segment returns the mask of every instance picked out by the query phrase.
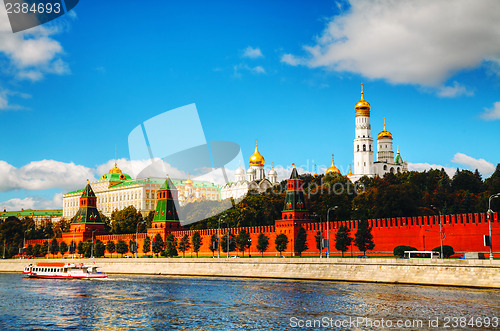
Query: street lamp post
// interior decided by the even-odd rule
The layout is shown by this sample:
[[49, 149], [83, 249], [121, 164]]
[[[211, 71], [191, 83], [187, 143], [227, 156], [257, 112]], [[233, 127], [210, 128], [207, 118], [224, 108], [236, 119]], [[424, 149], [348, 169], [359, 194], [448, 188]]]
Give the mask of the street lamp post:
[[26, 232], [27, 230], [24, 231], [23, 246], [23, 260], [25, 256], [26, 242], [26, 238], [25, 240], [26, 234]]
[[138, 228], [139, 224], [141, 224], [145, 222], [146, 221], [141, 221], [137, 223], [136, 228], [136, 234], [135, 251], [135, 258], [139, 257], [138, 256]]
[[329, 215], [331, 210], [335, 211], [338, 207], [339, 206], [333, 206], [335, 207], [330, 207], [327, 211], [327, 259], [329, 259], [330, 255], [330, 249], [329, 232]]
[[97, 230], [93, 230], [92, 233], [92, 239], [91, 254], [91, 258], [94, 258], [93, 251], [94, 253], [94, 232]]
[[500, 197], [500, 192], [489, 197], [489, 202], [487, 214], [489, 227], [489, 234], [490, 254], [490, 258], [491, 262], [493, 259], [492, 240], [492, 236], [491, 219], [491, 215], [493, 212], [491, 209], [491, 201], [492, 199]]
[[227, 224], [227, 258], [229, 258], [229, 238], [230, 240], [229, 233], [229, 224], [225, 223]]
[[439, 230], [440, 236], [440, 258], [442, 259], [444, 258], [443, 253], [443, 240], [442, 227], [442, 223], [441, 218], [442, 220], [442, 215], [441, 210], [436, 207], [432, 205], [431, 206], [434, 210], [438, 211], [439, 215], [439, 220], [440, 232]]

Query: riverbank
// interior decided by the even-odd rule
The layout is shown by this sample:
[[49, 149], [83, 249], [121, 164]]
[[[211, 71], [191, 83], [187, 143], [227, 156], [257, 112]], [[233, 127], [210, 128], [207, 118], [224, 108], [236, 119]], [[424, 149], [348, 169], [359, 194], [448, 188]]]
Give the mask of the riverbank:
[[21, 272], [24, 266], [30, 263], [45, 262], [94, 262], [99, 266], [101, 271], [111, 274], [130, 274], [186, 276], [236, 277], [291, 279], [366, 282], [472, 287], [483, 288], [500, 288], [500, 261], [479, 260], [399, 259], [385, 259], [381, 258], [367, 259], [350, 259], [334, 258], [328, 259], [306, 258], [253, 258], [249, 259], [231, 258], [214, 259], [210, 258], [181, 258], [137, 259], [103, 258], [104, 259], [18, 260], [0, 260], [0, 272]]

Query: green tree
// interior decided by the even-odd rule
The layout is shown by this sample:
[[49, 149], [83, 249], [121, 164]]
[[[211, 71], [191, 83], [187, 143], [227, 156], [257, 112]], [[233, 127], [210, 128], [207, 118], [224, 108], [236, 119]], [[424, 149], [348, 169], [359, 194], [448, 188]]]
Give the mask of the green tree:
[[[221, 248], [224, 253], [227, 253], [228, 251], [228, 235], [226, 232], [221, 238]], [[232, 233], [229, 233], [229, 252], [235, 251], [236, 249], [235, 237], [234, 236]]]
[[70, 221], [63, 218], [60, 221], [53, 223], [53, 231], [56, 238], [62, 238], [62, 233], [69, 232], [70, 230]]
[[355, 235], [355, 237], [354, 242], [358, 249], [363, 252], [364, 255], [366, 255], [366, 251], [369, 250], [373, 250], [375, 246], [372, 233], [371, 234], [372, 227], [370, 227], [368, 221], [366, 220], [361, 220], [359, 223], [358, 229]]
[[165, 245], [163, 240], [160, 234], [158, 232], [154, 238], [152, 248], [153, 253], [156, 254], [157, 257], [159, 252], [160, 253], [164, 249]]
[[33, 256], [36, 257], [41, 256], [41, 252], [42, 246], [38, 243], [36, 243], [33, 248]]
[[55, 255], [59, 252], [59, 246], [58, 242], [56, 238], [52, 239], [49, 249], [50, 253], [54, 256]]
[[109, 240], [106, 244], [106, 249], [111, 255], [112, 258], [113, 256], [113, 254], [116, 250], [116, 246], [114, 241]]
[[135, 240], [130, 240], [129, 243], [129, 251], [134, 254], [138, 251], [137, 242], [136, 244]]
[[68, 250], [70, 254], [74, 254], [76, 251], [76, 245], [75, 241], [72, 240], [68, 248]]
[[209, 248], [212, 252], [213, 257], [216, 250], [218, 250], [218, 238], [216, 234], [212, 234], [212, 236], [210, 238], [210, 243]]
[[[142, 214], [133, 206], [129, 206], [120, 211], [116, 210], [112, 213], [111, 218], [113, 220], [111, 224], [111, 232], [114, 234], [120, 234], [135, 233], [137, 228], [138, 223], [143, 221]], [[145, 231], [145, 227], [142, 223], [142, 229], [140, 225], [137, 229], [141, 232]]]
[[143, 242], [143, 248], [142, 246], [143, 253], [148, 253], [150, 251], [151, 241], [150, 237], [146, 235], [146, 236]]
[[6, 245], [7, 248], [5, 252], [6, 254], [6, 258], [10, 258], [15, 255], [19, 253], [18, 247], [22, 247], [23, 243], [24, 235], [23, 225], [21, 221], [16, 217], [10, 216], [4, 221], [0, 221], [0, 242]]
[[165, 240], [165, 246], [164, 255], [168, 257], [178, 256], [177, 247], [177, 240], [173, 234], [168, 234]]
[[68, 246], [64, 241], [60, 241], [62, 242], [59, 245], [59, 253], [60, 251], [61, 255], [64, 255], [68, 250]]
[[353, 239], [350, 235], [350, 229], [345, 226], [346, 225], [341, 225], [337, 232], [335, 236], [335, 248], [342, 253], [342, 259], [344, 256], [344, 254], [352, 243]]
[[320, 251], [321, 251], [322, 239], [323, 241], [324, 237], [322, 234], [322, 231], [317, 231], [315, 236], [316, 244], [316, 248]]
[[[444, 258], [448, 258], [455, 254], [453, 247], [448, 245], [443, 245], [443, 256]], [[439, 252], [441, 251], [441, 246], [440, 246], [433, 248], [432, 251]]]
[[181, 239], [178, 244], [178, 246], [179, 250], [183, 253], [183, 257], [185, 257], [185, 252], [190, 248], [190, 244], [189, 237], [186, 233]]
[[282, 256], [282, 252], [286, 250], [287, 249], [288, 241], [288, 237], [286, 236], [287, 235], [283, 233], [276, 236], [275, 241], [275, 246], [276, 250], [280, 253], [280, 256]]
[[267, 249], [269, 245], [269, 239], [265, 234], [261, 233], [260, 233], [258, 237], [257, 247], [256, 245], [257, 250], [261, 252], [263, 258], [263, 254]]
[[250, 248], [251, 244], [250, 234], [244, 229], [242, 229], [238, 234], [235, 239], [238, 250], [242, 252], [244, 257], [244, 252], [245, 250]]
[[123, 254], [127, 253], [129, 248], [126, 242], [125, 241], [120, 239], [117, 243], [116, 246], [116, 252], [122, 256], [123, 258]]
[[33, 245], [29, 244], [26, 248], [25, 255], [29, 256], [33, 256], [34, 255], [33, 252]]
[[302, 256], [302, 252], [307, 250], [308, 248], [307, 239], [307, 235], [306, 230], [302, 227], [300, 227], [298, 231], [297, 236], [294, 247], [295, 251], [298, 252], [299, 256]]
[[105, 252], [106, 246], [101, 240], [97, 239], [94, 245], [95, 245], [94, 250], [94, 256], [98, 258], [104, 256]]
[[93, 243], [91, 239], [87, 239], [83, 244], [83, 255], [85, 258], [89, 258], [92, 257], [93, 249]]
[[196, 257], [198, 257], [198, 253], [202, 244], [202, 239], [200, 234], [199, 231], [195, 231], [192, 237], [192, 244], [193, 250], [196, 254]]
[[77, 252], [79, 256], [80, 254], [80, 257], [82, 257], [85, 251], [84, 248], [84, 243], [81, 241], [80, 241], [77, 246]]
[[404, 245], [400, 245], [396, 247], [395, 247], [393, 251], [393, 255], [396, 256], [403, 257], [406, 250], [407, 251], [418, 251], [418, 249], [414, 247]]

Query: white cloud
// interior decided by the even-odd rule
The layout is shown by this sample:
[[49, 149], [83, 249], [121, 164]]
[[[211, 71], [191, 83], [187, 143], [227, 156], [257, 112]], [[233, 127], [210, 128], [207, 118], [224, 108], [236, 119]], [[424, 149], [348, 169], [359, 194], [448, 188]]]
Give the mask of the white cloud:
[[266, 73], [265, 69], [261, 66], [256, 66], [252, 68], [252, 71], [259, 74], [264, 74]]
[[63, 193], [56, 193], [51, 201], [37, 196], [31, 197], [27, 197], [23, 199], [16, 198], [5, 201], [0, 203], [2, 210], [6, 209], [8, 211], [17, 211], [23, 209], [43, 210], [52, 209], [61, 209], [63, 204], [62, 197], [63, 199]]
[[26, 94], [3, 89], [4, 90], [0, 89], [0, 110], [16, 110], [23, 109], [24, 107], [14, 104], [10, 103], [9, 98], [9, 96], [19, 96], [25, 99], [32, 97], [28, 94]]
[[68, 190], [79, 188], [85, 185], [86, 179], [94, 180], [94, 172], [92, 169], [72, 163], [67, 163], [51, 160], [43, 160], [41, 161], [34, 161], [18, 169], [4, 161], [0, 161], [0, 178], [3, 178], [0, 182], [0, 192], [4, 192], [21, 189], [30, 190], [43, 190], [56, 188], [60, 188]]
[[243, 52], [243, 57], [254, 59], [258, 58], [263, 57], [263, 55], [260, 49], [261, 48], [253, 48], [250, 46], [248, 46]]
[[465, 165], [468, 169], [473, 171], [476, 169], [485, 176], [490, 176], [495, 170], [495, 166], [491, 163], [483, 159], [476, 159], [465, 154], [461, 153], [456, 153], [451, 161], [454, 163]]
[[[133, 178], [159, 177], [163, 178], [167, 175], [172, 178], [187, 178], [187, 173], [181, 170], [175, 168], [158, 158], [151, 160], [137, 160], [117, 159], [117, 166], [123, 173], [128, 174]], [[110, 160], [105, 163], [97, 167], [96, 172], [97, 176], [107, 173], [114, 167], [115, 160]]]
[[481, 117], [486, 120], [496, 120], [500, 119], [500, 100], [499, 102], [495, 102], [492, 108], [488, 109], [488, 108], [483, 109], [485, 110], [483, 114], [481, 114]]
[[256, 66], [252, 67], [245, 64], [238, 64], [233, 67], [234, 72], [234, 76], [238, 78], [241, 78], [242, 74], [242, 71], [246, 71], [250, 72], [254, 74], [266, 74], [266, 73], [265, 69], [261, 66]]
[[281, 60], [292, 65], [304, 63], [310, 67], [322, 67], [333, 71], [357, 73], [372, 79], [384, 79], [392, 83], [415, 84], [426, 86], [438, 87], [457, 72], [463, 69], [476, 67], [485, 62], [500, 58], [500, 30], [500, 21], [497, 16], [500, 11], [500, 1], [492, 0], [477, 1], [463, 0], [376, 0], [372, 1], [352, 0], [350, 9], [345, 14], [333, 17], [314, 45], [304, 46], [307, 56], [299, 58], [286, 53]]
[[464, 86], [455, 81], [452, 86], [444, 86], [440, 88], [439, 89], [437, 94], [441, 97], [456, 97], [462, 95], [468, 96], [472, 96], [474, 93], [470, 91]]
[[291, 54], [283, 54], [281, 58], [281, 62], [288, 64], [292, 66], [296, 66], [306, 64], [307, 62], [302, 59]]
[[[69, 72], [68, 66], [60, 57], [63, 53], [63, 49], [60, 43], [52, 38], [59, 32], [55, 25], [51, 25], [51, 28], [40, 26], [24, 31], [16, 33], [12, 32], [6, 11], [0, 9], [0, 53], [2, 53], [8, 58], [10, 67], [9, 71], [13, 72], [16, 77], [20, 79], [27, 79], [33, 81], [37, 81], [43, 78], [43, 75], [47, 73], [58, 74], [64, 74]], [[5, 7], [2, 0], [0, 6]]]
[[[451, 161], [452, 162], [461, 165], [460, 169], [465, 169], [473, 171], [478, 170], [485, 178], [490, 176], [495, 170], [495, 166], [491, 163], [483, 159], [476, 159], [462, 153], [456, 153]], [[418, 171], [420, 172], [432, 169], [440, 170], [440, 169], [444, 168], [449, 177], [453, 177], [456, 172], [457, 167], [449, 167], [441, 165], [436, 164], [422, 163], [409, 163], [408, 167], [410, 171]]]
[[408, 163], [408, 169], [411, 171], [416, 171], [421, 172], [431, 170], [431, 169], [440, 170], [444, 168], [445, 172], [447, 173], [450, 178], [453, 177], [456, 171], [456, 168], [452, 167], [447, 167], [442, 165], [425, 163]]

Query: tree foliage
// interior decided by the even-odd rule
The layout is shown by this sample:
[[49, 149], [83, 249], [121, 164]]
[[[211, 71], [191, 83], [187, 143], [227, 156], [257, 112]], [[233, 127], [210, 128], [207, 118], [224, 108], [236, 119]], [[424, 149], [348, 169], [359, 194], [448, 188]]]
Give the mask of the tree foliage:
[[[133, 206], [129, 206], [121, 210], [114, 210], [111, 216], [112, 221], [111, 226], [111, 233], [116, 234], [125, 234], [136, 233], [138, 223], [142, 222], [143, 218], [141, 213]], [[139, 226], [139, 232], [145, 232], [145, 225], [142, 223]]]
[[296, 239], [294, 246], [294, 250], [300, 255], [298, 256], [302, 256], [302, 252], [307, 250], [308, 249], [307, 238], [307, 234], [305, 229], [301, 226], [298, 231]]
[[94, 256], [98, 258], [104, 256], [105, 252], [106, 246], [101, 240], [97, 239], [94, 244]]
[[373, 236], [371, 232], [372, 228], [369, 224], [367, 220], [362, 220], [359, 222], [359, 226], [357, 232], [356, 232], [354, 241], [359, 250], [363, 252], [365, 255], [367, 250], [373, 250], [375, 246], [374, 242], [373, 241]]
[[49, 248], [50, 253], [54, 256], [55, 255], [59, 252], [59, 244], [56, 238], [53, 238], [51, 242]]
[[129, 249], [129, 248], [126, 242], [125, 241], [120, 239], [120, 240], [117, 241], [116, 246], [116, 252], [122, 256], [123, 258], [123, 254], [127, 253]]
[[160, 234], [158, 232], [153, 239], [152, 249], [153, 253], [157, 255], [162, 251], [165, 245], [163, 240]]
[[335, 236], [335, 247], [337, 250], [342, 252], [342, 257], [344, 257], [344, 253], [349, 249], [349, 247], [352, 243], [353, 239], [350, 235], [350, 229], [345, 226], [346, 225], [341, 225], [338, 230]]
[[209, 248], [212, 252], [213, 257], [216, 250], [218, 250], [218, 238], [216, 234], [212, 234], [212, 236], [210, 238], [210, 244]]
[[269, 239], [265, 234], [261, 233], [260, 233], [258, 237], [257, 247], [256, 245], [257, 250], [261, 252], [261, 253], [263, 257], [263, 254], [267, 249], [269, 245]]
[[195, 231], [192, 237], [192, 244], [193, 250], [196, 254], [196, 257], [198, 257], [198, 253], [202, 244], [202, 239], [199, 231]]
[[147, 253], [150, 252], [151, 245], [151, 241], [150, 237], [146, 235], [146, 236], [143, 242], [143, 246], [142, 249], [143, 253]]
[[251, 244], [250, 235], [245, 229], [242, 229], [238, 234], [235, 239], [236, 241], [236, 245], [239, 251], [240, 251], [244, 254], [245, 250], [250, 248]]
[[178, 249], [183, 253], [183, 257], [185, 257], [185, 252], [190, 248], [190, 244], [189, 237], [186, 233], [181, 239], [178, 244]]
[[165, 249], [163, 252], [164, 256], [171, 257], [178, 256], [177, 247], [177, 240], [173, 234], [168, 234], [165, 240]]
[[229, 252], [235, 251], [236, 250], [236, 246], [235, 237], [232, 233], [229, 233], [229, 246], [228, 243], [228, 233], [221, 235], [221, 248], [224, 253], [227, 253], [228, 251], [228, 246], [229, 248]]
[[280, 256], [282, 256], [282, 252], [286, 250], [288, 245], [288, 237], [283, 233], [282, 233], [275, 237], [275, 246], [276, 250], [280, 253]]
[[112, 257], [112, 255], [116, 250], [116, 246], [114, 241], [110, 240], [106, 243], [106, 249], [111, 255]]

